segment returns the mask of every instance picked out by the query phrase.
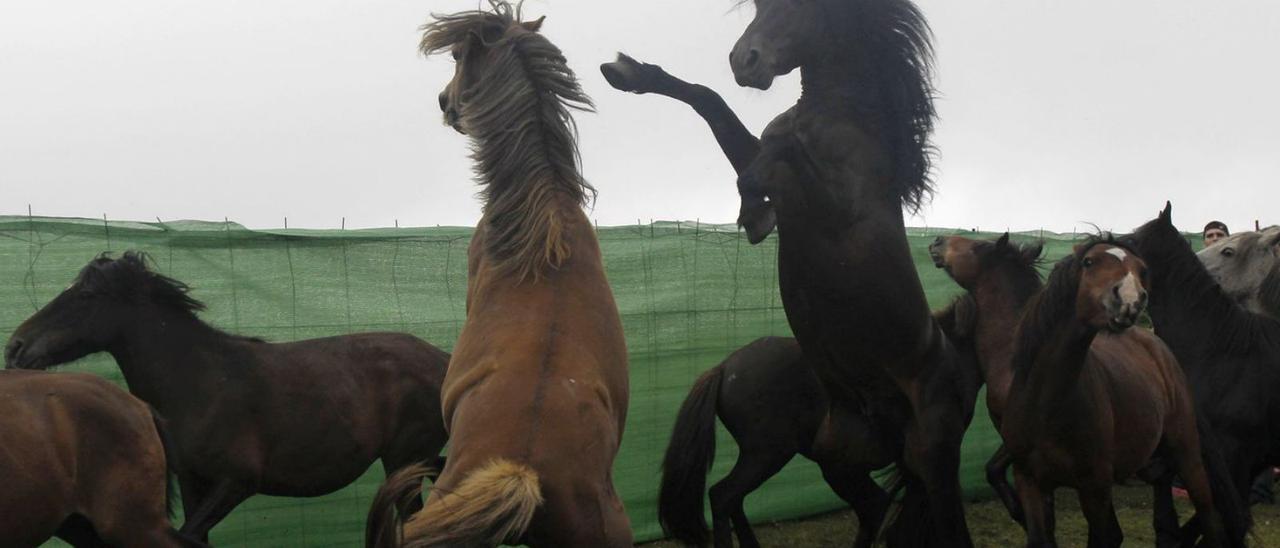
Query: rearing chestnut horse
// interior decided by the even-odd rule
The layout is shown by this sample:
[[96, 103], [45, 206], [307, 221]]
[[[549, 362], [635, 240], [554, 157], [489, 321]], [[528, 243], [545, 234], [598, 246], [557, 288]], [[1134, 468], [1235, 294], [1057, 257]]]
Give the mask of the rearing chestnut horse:
[[421, 472], [389, 478], [371, 509], [369, 540], [375, 544], [415, 546], [490, 546], [505, 543], [552, 546], [630, 547], [630, 524], [611, 480], [612, 465], [621, 441], [628, 403], [627, 356], [620, 318], [604, 270], [594, 229], [581, 207], [594, 191], [580, 175], [569, 109], [591, 107], [559, 49], [538, 32], [542, 20], [523, 22], [511, 4], [493, 1], [494, 12], [475, 11], [441, 16], [426, 26], [421, 48], [427, 55], [450, 50], [456, 62], [456, 74], [439, 98], [446, 122], [471, 138], [485, 209], [469, 248], [468, 312], [443, 385], [443, 411], [451, 437], [448, 460], [423, 510], [410, 518], [399, 541], [385, 531], [397, 495], [420, 485]]
[[1169, 348], [1149, 330], [1131, 328], [1146, 304], [1150, 278], [1144, 262], [1133, 251], [1111, 239], [1089, 239], [1056, 265], [1042, 290], [1027, 303], [1016, 331], [1012, 367], [1014, 374], [1000, 431], [1014, 467], [1015, 482], [1026, 516], [1028, 546], [1053, 546], [1053, 490], [1060, 486], [1076, 488], [1089, 528], [1089, 547], [1120, 546], [1123, 537], [1112, 506], [1111, 485], [1135, 475], [1147, 476], [1167, 462], [1182, 476], [1212, 546], [1243, 546], [1243, 529], [1234, 531], [1230, 540], [1215, 506], [1211, 483], [1231, 484], [1222, 464], [1202, 462], [1197, 413], [1183, 372]]
[[971, 417], [974, 395], [965, 393], [957, 351], [931, 317], [905, 235], [902, 209], [918, 207], [929, 191], [930, 138], [933, 122], [930, 31], [919, 9], [908, 0], [755, 0], [757, 13], [731, 53], [731, 65], [739, 84], [767, 90], [775, 77], [800, 68], [803, 92], [798, 104], [773, 120], [757, 141], [713, 91], [675, 79], [656, 66], [640, 64], [624, 56], [601, 68], [613, 86], [626, 91], [662, 94], [690, 104], [706, 120], [737, 173], [741, 206], [739, 220], [752, 243], [760, 242], [777, 226], [779, 242], [779, 284], [790, 327], [832, 396], [902, 430], [907, 491], [903, 508], [886, 537], [891, 544], [971, 545], [963, 513], [958, 476], [960, 441]]

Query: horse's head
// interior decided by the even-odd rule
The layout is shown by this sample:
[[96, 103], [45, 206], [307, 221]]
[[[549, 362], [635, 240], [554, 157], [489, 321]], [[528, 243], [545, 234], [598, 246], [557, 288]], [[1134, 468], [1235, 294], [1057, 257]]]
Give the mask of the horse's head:
[[1184, 251], [1183, 247], [1189, 250], [1189, 244], [1177, 229], [1172, 222], [1172, 207], [1170, 202], [1166, 202], [1165, 206], [1156, 218], [1142, 225], [1131, 234], [1124, 238], [1125, 242], [1144, 257], [1148, 258], [1157, 264], [1161, 263], [1161, 258], [1172, 256]]
[[993, 241], [978, 240], [960, 236], [939, 236], [929, 245], [929, 253], [936, 267], [944, 269], [951, 278], [967, 290], [973, 291], [985, 277], [1003, 268], [1012, 268], [1034, 273], [1035, 266], [1042, 252], [1043, 244], [1039, 243], [1032, 245], [1017, 245], [1009, 241], [1009, 233], [1005, 234]]
[[136, 309], [148, 299], [168, 300], [185, 310], [193, 311], [202, 308], [201, 304], [187, 296], [185, 285], [155, 273], [148, 268], [146, 255], [134, 252], [127, 252], [119, 258], [98, 257], [82, 269], [71, 285], [20, 325], [10, 338], [4, 350], [5, 368], [30, 369], [43, 369], [78, 359], [86, 355], [108, 349], [137, 318]]
[[735, 45], [730, 55], [730, 64], [738, 84], [764, 90], [769, 88], [776, 76], [785, 75], [808, 61], [807, 56], [822, 50], [818, 41], [824, 38], [825, 31], [823, 11], [823, 4], [828, 0], [755, 0], [756, 15]]
[[1257, 311], [1274, 314], [1275, 312], [1257, 306], [1260, 302], [1260, 294], [1274, 284], [1280, 271], [1280, 227], [1271, 227], [1260, 232], [1244, 232], [1233, 235], [1218, 243], [1199, 252], [1198, 257], [1208, 271], [1228, 295]]
[[[493, 2], [494, 12], [469, 12], [435, 17], [435, 21], [423, 27], [424, 34], [419, 48], [426, 55], [449, 51], [455, 62], [454, 76], [438, 97], [445, 123], [461, 133], [467, 134], [469, 118], [467, 114], [469, 101], [482, 92], [480, 88], [497, 63], [497, 56], [503, 55], [514, 46], [514, 40], [523, 35], [536, 34], [541, 27], [544, 18], [525, 22], [519, 21], [519, 14], [506, 2]], [[500, 85], [499, 81], [491, 85]]]
[[1104, 240], [1082, 246], [1076, 252], [1074, 257], [1079, 271], [1079, 280], [1076, 297], [1076, 317], [1090, 327], [1115, 332], [1123, 331], [1134, 324], [1147, 305], [1148, 297], [1149, 276], [1145, 262], [1132, 250], [1116, 242]]

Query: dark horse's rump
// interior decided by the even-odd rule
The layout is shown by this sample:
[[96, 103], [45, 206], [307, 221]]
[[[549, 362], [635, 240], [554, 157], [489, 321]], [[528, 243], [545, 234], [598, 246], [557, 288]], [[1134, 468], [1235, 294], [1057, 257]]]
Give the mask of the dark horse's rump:
[[141, 546], [174, 547], [203, 545], [174, 531], [169, 524], [166, 462], [170, 459], [161, 441], [162, 433], [147, 406], [109, 382], [93, 375], [14, 371], [0, 372], [0, 428], [4, 433], [4, 447], [0, 455], [0, 475], [6, 483], [0, 493], [0, 546], [36, 546], [55, 535], [77, 546]]
[[203, 308], [182, 283], [151, 271], [144, 255], [128, 252], [118, 259], [98, 258], [85, 267], [72, 285], [20, 326], [6, 348], [7, 368], [47, 368], [96, 351], [108, 351], [117, 361], [132, 393], [152, 405], [165, 420], [179, 457], [179, 481], [187, 518], [182, 531], [202, 537], [241, 501], [256, 493], [284, 496], [316, 496], [349, 485], [379, 457], [388, 471], [435, 458], [447, 439], [440, 413], [439, 390], [449, 355], [414, 337], [395, 333], [368, 333], [278, 344], [226, 334], [202, 322], [195, 313]]

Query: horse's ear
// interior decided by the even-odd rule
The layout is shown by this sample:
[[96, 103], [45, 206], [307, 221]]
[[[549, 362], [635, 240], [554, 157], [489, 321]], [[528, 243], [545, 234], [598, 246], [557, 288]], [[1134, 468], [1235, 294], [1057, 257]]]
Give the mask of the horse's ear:
[[1271, 228], [1263, 230], [1263, 244], [1274, 252], [1280, 252], [1280, 227], [1271, 227]]
[[997, 239], [995, 243], [997, 248], [1004, 248], [1009, 244], [1009, 240], [1010, 234], [1006, 231]]
[[546, 16], [544, 15], [533, 21], [526, 21], [519, 24], [526, 30], [532, 32], [538, 32], [542, 26]]
[[1026, 246], [1022, 250], [1022, 257], [1027, 263], [1031, 263], [1039, 259], [1043, 251], [1044, 245], [1044, 241], [1039, 241], [1034, 244]]
[[1084, 242], [1073, 244], [1072, 249], [1072, 255], [1078, 255], [1082, 251], [1084, 247]]
[[1171, 217], [1172, 213], [1172, 207], [1170, 201], [1166, 201], [1166, 205], [1159, 215], [1159, 219], [1166, 224], [1172, 225]]

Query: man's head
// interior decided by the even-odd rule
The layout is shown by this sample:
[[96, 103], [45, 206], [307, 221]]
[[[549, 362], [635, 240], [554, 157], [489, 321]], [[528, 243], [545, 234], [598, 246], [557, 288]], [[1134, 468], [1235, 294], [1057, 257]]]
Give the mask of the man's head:
[[1203, 241], [1204, 247], [1209, 247], [1224, 239], [1230, 235], [1229, 231], [1226, 225], [1220, 221], [1214, 220], [1205, 225], [1203, 232]]

